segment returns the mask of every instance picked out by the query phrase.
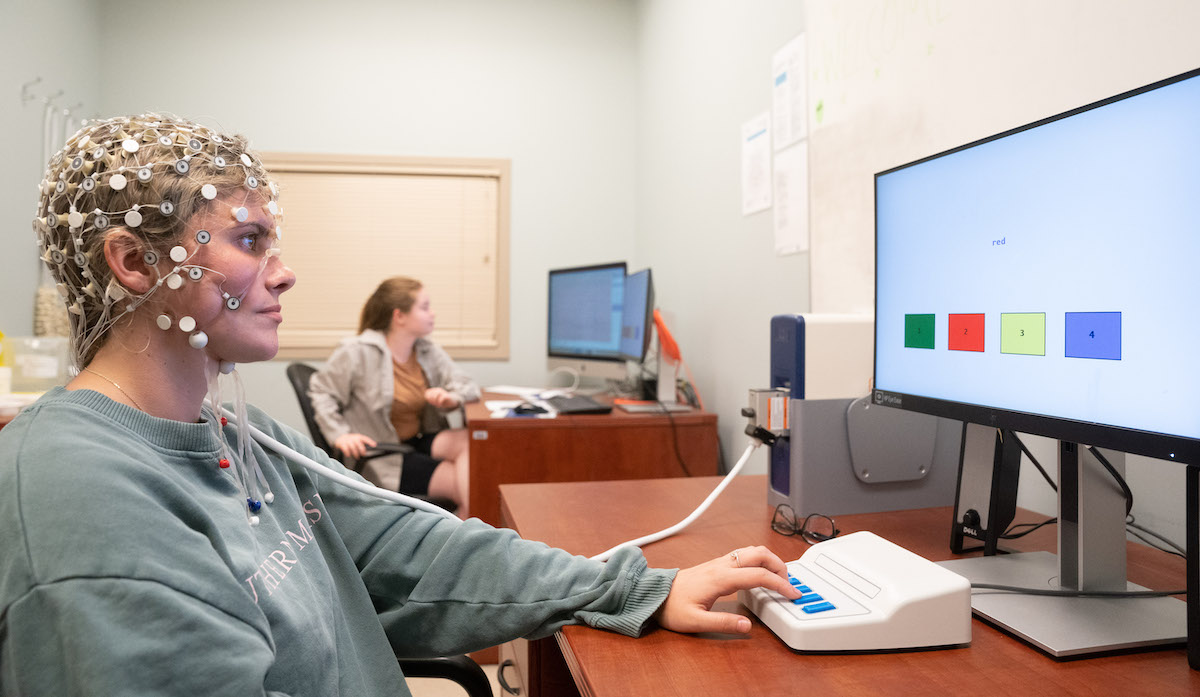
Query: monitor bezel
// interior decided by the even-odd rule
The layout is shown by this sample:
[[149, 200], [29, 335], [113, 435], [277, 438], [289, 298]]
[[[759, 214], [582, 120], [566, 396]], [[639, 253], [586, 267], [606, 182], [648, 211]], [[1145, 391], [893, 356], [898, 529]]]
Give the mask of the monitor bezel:
[[638, 355], [622, 353], [623, 359], [638, 362], [644, 361], [649, 349], [651, 336], [654, 325], [653, 313], [655, 300], [655, 293], [653, 275], [650, 267], [631, 273], [626, 273], [626, 285], [628, 285], [628, 278], [644, 272], [647, 278], [647, 288], [644, 317], [642, 318], [643, 327], [641, 347]]
[[[1108, 424], [1075, 420], [1048, 415], [1030, 413], [889, 390], [878, 384], [878, 355], [873, 360], [872, 403], [998, 428], [1003, 428], [1069, 442], [1080, 443], [1193, 466], [1200, 466], [1200, 440], [1174, 434], [1147, 431]], [[880, 177], [906, 169], [1121, 101], [1188, 79], [1200, 77], [1200, 68], [1192, 70], [1021, 126], [876, 173], [873, 180], [874, 230], [874, 252], [878, 253], [880, 232], [878, 202]], [[879, 301], [879, 263], [876, 255], [874, 304], [877, 309]], [[878, 322], [875, 331], [874, 346], [879, 347]]]

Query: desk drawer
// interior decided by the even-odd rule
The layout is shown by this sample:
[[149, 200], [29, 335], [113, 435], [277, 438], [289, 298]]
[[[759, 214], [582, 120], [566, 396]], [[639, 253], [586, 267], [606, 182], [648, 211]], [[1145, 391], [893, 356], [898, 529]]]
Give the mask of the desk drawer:
[[528, 661], [528, 641], [523, 639], [517, 639], [499, 646], [498, 680], [500, 684], [502, 697], [509, 695], [513, 696], [530, 697], [527, 689], [529, 668]]

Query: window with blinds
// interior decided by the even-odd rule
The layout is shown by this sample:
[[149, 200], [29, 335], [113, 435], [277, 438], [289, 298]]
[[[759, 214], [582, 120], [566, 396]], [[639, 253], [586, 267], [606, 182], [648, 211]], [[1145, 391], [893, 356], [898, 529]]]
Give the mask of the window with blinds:
[[503, 360], [508, 358], [508, 244], [510, 168], [509, 160], [420, 158], [278, 153], [261, 153], [264, 163], [280, 187], [282, 259], [296, 272], [297, 285], [284, 296], [284, 322], [281, 326], [279, 359], [326, 359], [340, 339], [356, 332], [361, 305], [382, 280], [401, 275], [416, 278], [428, 289], [437, 320], [433, 339], [457, 359]]

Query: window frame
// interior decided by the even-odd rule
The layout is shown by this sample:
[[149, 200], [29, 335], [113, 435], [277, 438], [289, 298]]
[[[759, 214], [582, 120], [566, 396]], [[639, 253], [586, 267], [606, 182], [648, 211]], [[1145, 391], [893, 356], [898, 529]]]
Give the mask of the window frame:
[[[394, 181], [379, 179], [380, 185], [402, 187], [410, 182], [403, 177], [466, 179], [472, 185], [495, 186], [495, 227], [490, 250], [480, 249], [493, 257], [495, 280], [492, 297], [494, 324], [473, 340], [464, 340], [462, 328], [439, 326], [431, 337], [456, 360], [508, 360], [510, 348], [510, 316], [509, 229], [511, 178], [511, 160], [484, 158], [455, 158], [280, 152], [259, 152], [264, 164], [280, 187], [281, 219], [283, 258], [286, 264], [290, 256], [308, 261], [321, 257], [323, 247], [313, 250], [312, 245], [325, 240], [341, 249], [355, 241], [346, 239], [361, 227], [353, 216], [365, 216], [364, 222], [381, 223], [373, 217], [396, 211], [384, 203], [379, 206], [348, 206], [339, 212], [339, 235], [305, 234], [303, 254], [289, 253], [289, 228], [302, 228], [292, 211], [298, 206], [289, 206], [288, 191], [289, 175], [361, 176], [397, 177]], [[336, 321], [315, 322], [305, 314], [305, 306], [285, 305], [285, 322], [280, 328], [280, 346], [276, 359], [326, 359], [340, 340], [357, 332], [358, 314], [370, 291], [362, 292], [360, 287], [353, 295], [334, 299], [345, 311], [339, 309]], [[433, 287], [435, 283], [418, 269], [398, 269], [393, 273], [383, 273], [370, 280], [371, 289], [386, 277], [397, 275], [410, 275]], [[340, 283], [325, 283], [321, 293], [337, 293]], [[288, 318], [299, 324], [308, 326], [304, 329], [288, 329]], [[387, 256], [389, 249], [372, 249], [379, 259]], [[396, 252], [403, 250], [406, 242], [401, 238], [396, 240]], [[312, 270], [298, 279], [305, 284], [313, 274]], [[405, 229], [391, 220], [388, 228]], [[438, 297], [434, 291], [434, 309], [438, 311]], [[379, 244], [380, 237], [372, 237], [372, 244]], [[459, 279], [466, 273], [459, 265]]]

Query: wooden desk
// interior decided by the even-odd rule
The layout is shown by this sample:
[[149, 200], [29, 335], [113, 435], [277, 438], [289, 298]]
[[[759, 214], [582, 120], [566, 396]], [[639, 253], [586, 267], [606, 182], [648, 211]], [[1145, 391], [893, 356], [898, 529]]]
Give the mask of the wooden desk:
[[[645, 479], [694, 475], [715, 475], [718, 471], [717, 419], [715, 414], [700, 412], [661, 414], [629, 414], [616, 409], [610, 414], [562, 416], [555, 418], [492, 418], [482, 401], [466, 405], [467, 428], [470, 445], [470, 514], [496, 526], [501, 525], [499, 485], [511, 483]], [[506, 398], [498, 394], [490, 398]]]
[[[855, 655], [809, 655], [794, 653], [756, 619], [750, 637], [679, 635], [655, 627], [639, 640], [585, 627], [567, 627], [552, 640], [502, 646], [501, 656], [513, 658], [524, 672], [501, 669], [508, 682], [525, 677], [524, 697], [564, 694], [604, 695], [875, 695], [986, 694], [1039, 695], [1200, 695], [1200, 672], [1190, 670], [1183, 648], [1060, 662], [976, 619], [971, 647], [921, 652]], [[720, 480], [711, 478], [577, 484], [511, 485], [501, 487], [505, 520], [526, 538], [544, 541], [582, 555], [594, 555], [617, 543], [678, 523]], [[746, 545], [764, 544], [786, 561], [798, 558], [808, 547], [801, 539], [770, 532], [765, 476], [755, 475], [736, 479], [706, 514], [677, 536], [647, 546], [646, 557], [656, 567], [688, 567]], [[950, 508], [835, 517], [842, 532], [868, 529], [932, 560], [954, 558], [949, 549]], [[1131, 542], [1128, 561], [1129, 580], [1155, 589], [1185, 586], [1184, 560]], [[1056, 541], [1050, 526], [1007, 546], [1025, 550], [1052, 549]], [[719, 608], [751, 616], [731, 595], [718, 603]], [[582, 524], [578, 512], [587, 510], [589, 524]]]

